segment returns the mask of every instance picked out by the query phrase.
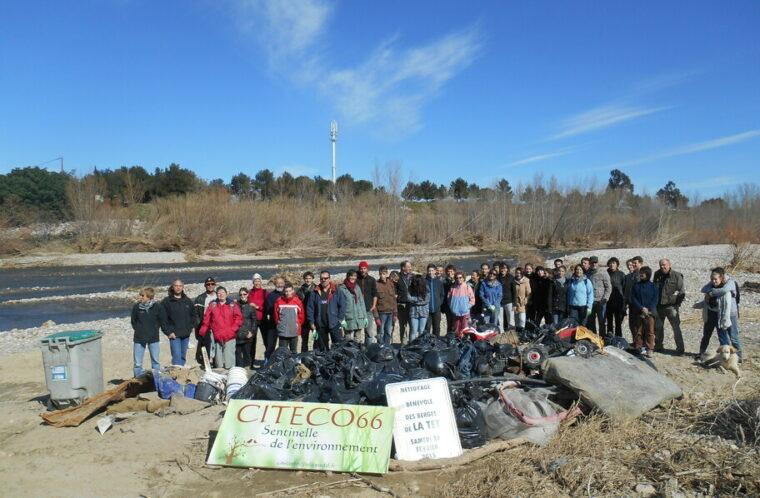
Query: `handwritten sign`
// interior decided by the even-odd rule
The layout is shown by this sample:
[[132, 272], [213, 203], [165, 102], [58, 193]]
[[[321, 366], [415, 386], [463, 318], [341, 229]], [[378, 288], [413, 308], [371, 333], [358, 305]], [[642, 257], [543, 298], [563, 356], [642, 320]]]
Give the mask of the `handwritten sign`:
[[253, 400], [230, 400], [223, 420], [206, 463], [229, 466], [343, 471], [350, 472], [387, 473], [392, 440], [393, 410], [382, 406], [372, 406]]
[[462, 450], [446, 378], [435, 378], [386, 385], [386, 395], [389, 407], [395, 409], [395, 418], [393, 434], [398, 459], [407, 460], [418, 460], [424, 458], [438, 459], [461, 456]]

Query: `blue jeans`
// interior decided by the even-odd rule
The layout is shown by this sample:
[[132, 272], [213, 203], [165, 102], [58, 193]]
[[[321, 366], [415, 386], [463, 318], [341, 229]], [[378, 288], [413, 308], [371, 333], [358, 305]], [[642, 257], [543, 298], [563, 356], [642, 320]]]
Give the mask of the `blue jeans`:
[[606, 329], [606, 303], [603, 304], [601, 301], [594, 301], [592, 309], [592, 314], [588, 318], [586, 326], [593, 332], [605, 338], [607, 332]]
[[419, 336], [420, 332], [424, 331], [427, 320], [427, 316], [422, 317], [410, 317], [410, 333], [409, 340], [410, 342], [414, 340]]
[[381, 324], [380, 329], [377, 334], [377, 342], [382, 344], [390, 345], [392, 341], [393, 327], [393, 313], [382, 313], [378, 316], [380, 316]]
[[[700, 354], [704, 353], [707, 349], [714, 330], [717, 329], [719, 342], [720, 345], [730, 345], [732, 341], [730, 336], [731, 332], [734, 328], [733, 326], [729, 329], [725, 329], [718, 327], [718, 323], [719, 317], [717, 312], [707, 310], [707, 318], [703, 327], [703, 335], [700, 344]], [[735, 317], [731, 316], [733, 325]], [[736, 339], [738, 344], [738, 329]], [[740, 348], [735, 346], [737, 350]]]
[[186, 354], [189, 344], [190, 338], [189, 336], [185, 338], [177, 338], [169, 340], [172, 359], [172, 365], [184, 366], [186, 362]]
[[582, 306], [574, 306], [570, 305], [568, 312], [569, 317], [573, 319], [578, 322], [578, 324], [585, 327], [586, 326], [587, 316], [586, 311], [588, 307]]
[[732, 314], [731, 318], [731, 322], [732, 326], [729, 330], [729, 334], [731, 345], [738, 350], [737, 354], [740, 360], [744, 359], [743, 358], [743, 353], [739, 336], [739, 329], [738, 316]]
[[135, 378], [146, 371], [142, 367], [146, 346], [149, 352], [151, 363], [151, 368], [155, 370], [160, 369], [159, 358], [160, 346], [160, 342], [156, 341], [156, 342], [146, 344], [144, 343], [134, 343], [134, 373]]

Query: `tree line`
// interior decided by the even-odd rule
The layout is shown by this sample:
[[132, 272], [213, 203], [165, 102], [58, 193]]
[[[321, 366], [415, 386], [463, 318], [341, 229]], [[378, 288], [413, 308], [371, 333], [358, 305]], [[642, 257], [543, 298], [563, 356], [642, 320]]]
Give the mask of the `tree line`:
[[[398, 192], [390, 192], [387, 185], [362, 179], [354, 179], [349, 173], [338, 177], [335, 184], [323, 177], [294, 176], [287, 172], [276, 175], [269, 169], [263, 169], [251, 176], [241, 172], [233, 176], [228, 183], [221, 179], [206, 181], [200, 178], [192, 171], [173, 163], [166, 168], [157, 168], [151, 173], [141, 166], [122, 167], [117, 169], [98, 169], [80, 178], [71, 173], [54, 172], [38, 167], [17, 168], [0, 177], [0, 212], [6, 220], [15, 225], [42, 220], [65, 220], [75, 218], [75, 204], [84, 191], [99, 201], [114, 205], [127, 206], [148, 203], [156, 199], [209, 191], [227, 191], [238, 199], [269, 200], [280, 197], [304, 199], [351, 197], [369, 193], [396, 195], [407, 201], [432, 201], [448, 199], [456, 201], [500, 199], [511, 201], [524, 201], [545, 196], [546, 188], [542, 186], [526, 186], [516, 193], [508, 180], [501, 178], [488, 187], [469, 182], [460, 177], [446, 185], [424, 180], [418, 183], [410, 181]], [[671, 209], [686, 209], [690, 201], [671, 180], [656, 193], [655, 197]], [[634, 186], [629, 176], [618, 169], [612, 170], [605, 190], [626, 194], [634, 199]], [[703, 202], [717, 203], [726, 202], [718, 197]]]

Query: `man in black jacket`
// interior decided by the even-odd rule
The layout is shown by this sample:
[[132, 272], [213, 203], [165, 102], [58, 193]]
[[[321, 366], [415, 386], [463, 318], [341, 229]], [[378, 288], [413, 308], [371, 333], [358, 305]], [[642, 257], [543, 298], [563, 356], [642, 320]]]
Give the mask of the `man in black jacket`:
[[655, 345], [655, 351], [662, 351], [664, 339], [664, 324], [666, 317], [672, 328], [678, 354], [684, 354], [685, 348], [680, 325], [680, 306], [685, 297], [685, 291], [683, 275], [672, 269], [670, 260], [662, 258], [659, 262], [660, 269], [654, 273], [653, 281], [658, 287], [660, 295], [656, 312]]
[[358, 268], [358, 273], [356, 285], [361, 288], [365, 303], [368, 318], [368, 322], [367, 326], [364, 330], [364, 340], [365, 346], [369, 346], [376, 337], [376, 320], [379, 316], [376, 311], [378, 296], [376, 279], [369, 274], [369, 264], [365, 261], [360, 261]]
[[567, 293], [567, 286], [568, 282], [566, 278], [566, 269], [564, 265], [561, 265], [553, 269], [553, 275], [552, 286], [550, 289], [550, 295], [552, 322], [555, 326], [557, 325], [568, 316]]
[[164, 334], [168, 337], [169, 341], [172, 359], [172, 365], [184, 366], [186, 362], [186, 354], [189, 344], [191, 331], [194, 329], [196, 316], [193, 301], [185, 294], [183, 282], [178, 279], [173, 281], [167, 296], [161, 301], [161, 305], [164, 309], [164, 319], [161, 325]]
[[214, 277], [209, 277], [204, 281], [205, 292], [197, 296], [194, 301], [195, 317], [195, 335], [197, 342], [196, 354], [195, 357], [199, 365], [204, 365], [201, 348], [206, 348], [210, 358], [211, 354], [210, 350], [213, 332], [205, 334], [205, 336], [200, 336], [199, 332], [207, 306], [211, 302], [216, 299], [216, 283]]
[[268, 293], [265, 303], [264, 319], [266, 323], [264, 329], [266, 330], [265, 343], [265, 360], [266, 362], [277, 347], [278, 333], [274, 319], [274, 307], [275, 303], [280, 297], [284, 296], [284, 288], [286, 283], [284, 277], [279, 276], [274, 279], [274, 290]]
[[401, 345], [405, 344], [406, 330], [410, 325], [410, 304], [409, 287], [413, 274], [411, 261], [403, 261], [400, 266], [399, 279], [397, 286], [398, 318], [400, 339]]
[[501, 303], [502, 309], [502, 314], [499, 325], [504, 330], [509, 330], [515, 328], [514, 307], [517, 301], [517, 283], [514, 277], [511, 273], [511, 267], [505, 262], [501, 262], [499, 266], [500, 275], [499, 280], [502, 285], [502, 299]]
[[612, 334], [614, 329], [614, 335], [622, 337], [622, 321], [626, 314], [626, 306], [624, 294], [625, 274], [619, 270], [619, 261], [617, 257], [608, 258], [607, 265], [607, 271], [609, 275], [612, 289], [610, 297], [607, 304], [605, 312], [608, 332]]
[[[307, 271], [302, 275], [303, 283], [296, 291], [296, 293], [304, 306], [305, 309], [312, 293], [316, 287], [314, 280], [314, 276], [311, 271]], [[301, 353], [309, 351], [310, 327], [306, 320], [304, 320], [301, 329]]]
[[437, 269], [435, 264], [428, 264], [427, 269], [426, 282], [428, 286], [428, 298], [429, 312], [428, 319], [425, 326], [425, 333], [432, 333], [439, 336], [441, 335], [441, 329], [440, 325], [441, 319], [441, 307], [444, 301], [444, 288], [442, 280], [437, 277]]

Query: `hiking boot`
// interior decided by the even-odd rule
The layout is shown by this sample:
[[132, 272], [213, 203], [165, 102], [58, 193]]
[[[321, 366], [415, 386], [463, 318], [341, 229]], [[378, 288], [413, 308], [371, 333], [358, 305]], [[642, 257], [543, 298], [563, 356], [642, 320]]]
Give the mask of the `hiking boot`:
[[652, 351], [647, 349], [644, 353], [644, 356], [648, 358], [652, 358]]

